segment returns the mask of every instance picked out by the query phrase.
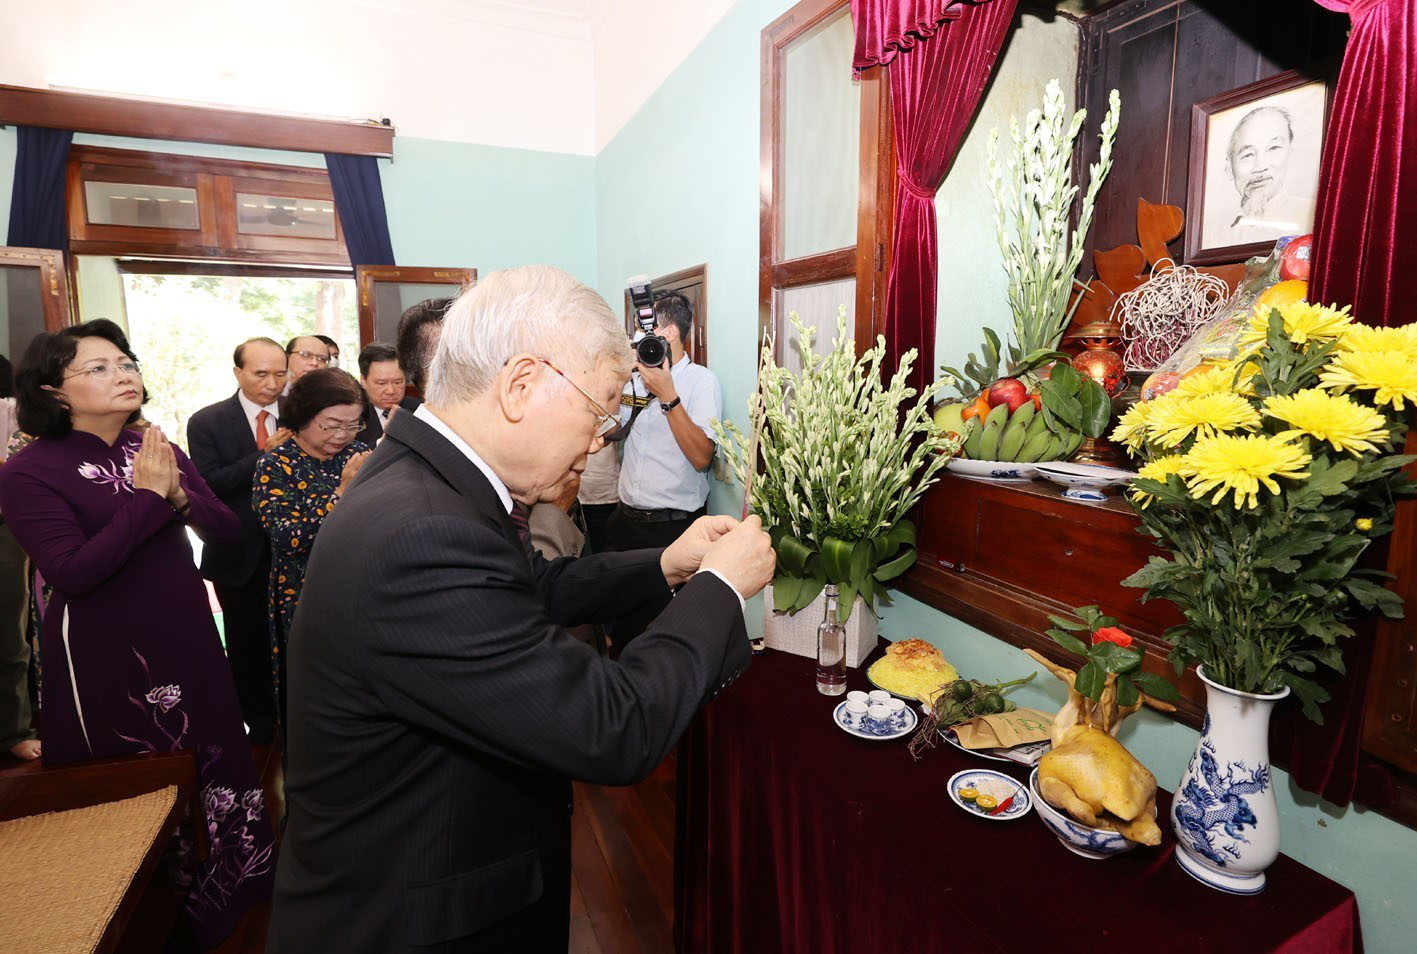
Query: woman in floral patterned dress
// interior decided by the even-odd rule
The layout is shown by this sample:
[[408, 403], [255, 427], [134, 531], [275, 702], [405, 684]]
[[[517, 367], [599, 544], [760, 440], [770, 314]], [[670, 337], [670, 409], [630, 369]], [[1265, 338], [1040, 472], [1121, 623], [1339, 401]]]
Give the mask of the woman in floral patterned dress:
[[281, 403], [280, 426], [295, 436], [268, 451], [259, 459], [253, 481], [253, 507], [273, 546], [269, 589], [272, 663], [276, 686], [278, 715], [284, 737], [286, 709], [285, 648], [303, 584], [305, 569], [319, 528], [370, 454], [368, 447], [354, 438], [363, 426], [366, 399], [362, 387], [351, 375], [339, 369], [318, 369], [302, 375]]
[[274, 839], [231, 678], [186, 533], [188, 525], [212, 542], [237, 534], [237, 518], [212, 494], [187, 458], [155, 427], [132, 429], [146, 395], [137, 362], [119, 326], [101, 319], [35, 338], [16, 373], [19, 427], [38, 438], [0, 467], [0, 506], [14, 535], [53, 589], [40, 630], [45, 661], [41, 729], [44, 763], [51, 764], [145, 752], [195, 751], [205, 805], [210, 853], [205, 862], [182, 866], [187, 908], [197, 940], [205, 948], [222, 941], [246, 910], [270, 897], [275, 863]]

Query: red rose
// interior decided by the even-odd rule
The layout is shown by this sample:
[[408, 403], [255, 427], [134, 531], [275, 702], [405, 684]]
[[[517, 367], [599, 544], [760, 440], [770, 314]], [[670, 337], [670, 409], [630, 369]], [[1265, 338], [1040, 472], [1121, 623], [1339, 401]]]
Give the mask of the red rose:
[[1093, 633], [1093, 645], [1102, 642], [1110, 642], [1124, 648], [1130, 648], [1133, 642], [1133, 638], [1117, 627], [1101, 627]]

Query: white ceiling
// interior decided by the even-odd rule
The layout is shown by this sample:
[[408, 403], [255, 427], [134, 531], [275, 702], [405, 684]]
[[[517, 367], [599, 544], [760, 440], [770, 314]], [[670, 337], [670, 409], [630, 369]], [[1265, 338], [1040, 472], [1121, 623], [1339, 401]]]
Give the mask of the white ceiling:
[[63, 88], [286, 113], [365, 119], [391, 117], [399, 135], [587, 155], [598, 152], [724, 15], [736, 0], [245, 0], [240, 4], [194, 4], [187, 0], [47, 0], [0, 0], [0, 84]]

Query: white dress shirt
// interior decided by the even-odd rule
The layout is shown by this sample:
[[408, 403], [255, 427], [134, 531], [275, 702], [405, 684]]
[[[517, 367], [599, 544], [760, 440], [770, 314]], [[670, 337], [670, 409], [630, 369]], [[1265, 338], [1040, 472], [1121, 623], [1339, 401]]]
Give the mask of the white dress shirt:
[[257, 418], [262, 410], [267, 411], [270, 415], [267, 421], [267, 436], [273, 435], [278, 428], [278, 400], [266, 406], [261, 406], [250, 400], [242, 391], [238, 390], [238, 400], [246, 416], [253, 437], [257, 442], [259, 449], [259, 437], [257, 433]]
[[510, 514], [513, 505], [513, 501], [505, 484], [483, 459], [458, 435], [429, 409], [428, 404], [419, 404], [413, 415], [428, 424], [451, 443], [481, 471], [495, 490], [506, 512]]
[[[658, 399], [652, 398], [638, 415], [625, 441], [618, 488], [621, 503], [640, 510], [670, 509], [693, 512], [704, 506], [709, 492], [708, 470], [697, 470], [681, 449]], [[691, 421], [716, 445], [709, 421], [722, 417], [722, 395], [717, 377], [706, 367], [692, 363], [686, 354], [670, 368], [674, 389]], [[636, 395], [642, 399], [646, 394], [643, 382], [633, 376], [622, 397], [621, 422], [628, 421], [633, 411], [630, 403]]]

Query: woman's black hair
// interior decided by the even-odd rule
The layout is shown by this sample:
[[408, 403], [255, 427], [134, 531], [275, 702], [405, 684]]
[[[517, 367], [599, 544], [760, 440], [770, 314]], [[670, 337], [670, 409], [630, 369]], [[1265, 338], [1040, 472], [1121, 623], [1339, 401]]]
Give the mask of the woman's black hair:
[[292, 385], [289, 393], [280, 403], [280, 425], [295, 432], [302, 430], [320, 413], [330, 407], [349, 404], [360, 405], [362, 414], [367, 405], [365, 392], [356, 379], [342, 369], [322, 368], [308, 372]]
[[12, 365], [8, 357], [0, 354], [0, 398], [10, 398], [14, 396], [14, 378]]
[[[96, 319], [51, 333], [47, 332], [37, 335], [28, 346], [15, 374], [16, 408], [19, 430], [39, 438], [58, 438], [67, 435], [72, 428], [72, 420], [69, 408], [52, 388], [63, 387], [66, 368], [76, 355], [79, 339], [97, 337], [108, 341], [134, 362], [138, 360], [121, 328], [109, 319]], [[125, 422], [125, 426], [135, 423], [142, 413], [136, 409]], [[149, 394], [144, 386], [142, 402], [146, 403]]]

